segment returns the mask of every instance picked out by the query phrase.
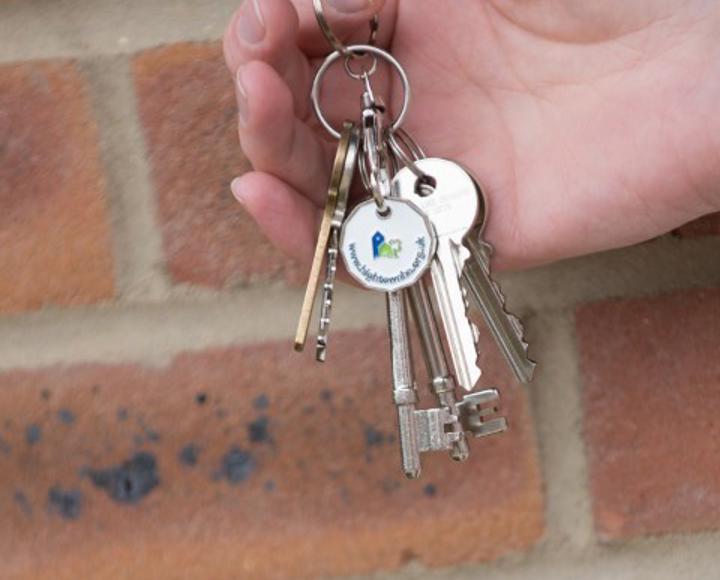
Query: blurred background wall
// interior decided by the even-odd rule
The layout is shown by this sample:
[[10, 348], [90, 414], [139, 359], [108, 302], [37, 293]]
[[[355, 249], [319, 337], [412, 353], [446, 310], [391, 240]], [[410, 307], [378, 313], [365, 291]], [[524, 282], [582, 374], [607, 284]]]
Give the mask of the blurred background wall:
[[378, 574], [379, 578], [709, 578], [717, 579], [720, 560], [720, 498], [720, 218], [713, 216], [640, 246], [501, 277], [511, 308], [523, 316], [539, 371], [529, 389], [513, 384], [486, 333], [484, 385], [500, 387], [511, 430], [500, 438], [475, 442], [468, 464], [455, 466], [444, 455], [426, 459], [423, 479], [408, 483], [399, 472], [382, 297], [344, 287], [338, 293], [328, 364], [292, 352], [291, 343], [306, 270], [281, 256], [263, 240], [229, 192], [230, 179], [248, 169], [237, 143], [232, 85], [218, 43], [235, 0], [74, 1], [6, 0], [0, 5], [0, 579], [312, 578]]

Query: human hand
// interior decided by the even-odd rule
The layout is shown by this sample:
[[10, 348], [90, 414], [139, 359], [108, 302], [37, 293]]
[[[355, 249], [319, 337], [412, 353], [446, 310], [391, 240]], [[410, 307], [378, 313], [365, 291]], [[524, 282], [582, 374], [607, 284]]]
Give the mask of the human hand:
[[[379, 46], [387, 47], [406, 69], [414, 93], [405, 127], [429, 155], [454, 159], [468, 167], [483, 186], [490, 210], [484, 236], [495, 248], [494, 265], [514, 269], [644, 241], [720, 208], [720, 4], [711, 0], [618, 0], [596, 3], [579, 0], [453, 0], [449, 3], [427, 0], [325, 0], [333, 29], [343, 38], [364, 43], [372, 10], [380, 10]], [[317, 224], [325, 198], [334, 145], [310, 113], [309, 96], [313, 73], [330, 50], [315, 21], [310, 0], [245, 0], [228, 27], [224, 43], [226, 60], [237, 81], [241, 146], [255, 169], [233, 181], [233, 191], [272, 242], [289, 255], [309, 263], [313, 251]], [[324, 84], [324, 111], [335, 124], [358, 115], [358, 101], [339, 74]], [[397, 105], [399, 84], [379, 73], [375, 90]]]

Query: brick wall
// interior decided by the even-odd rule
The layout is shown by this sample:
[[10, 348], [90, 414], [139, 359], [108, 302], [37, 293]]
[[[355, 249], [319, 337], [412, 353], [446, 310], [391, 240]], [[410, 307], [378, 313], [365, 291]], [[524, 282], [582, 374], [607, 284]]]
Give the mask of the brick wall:
[[487, 383], [501, 385], [512, 430], [504, 437], [474, 444], [474, 458], [460, 467], [441, 456], [429, 459], [422, 481], [406, 482], [399, 473], [382, 298], [357, 290], [340, 288], [329, 362], [324, 367], [291, 352], [291, 336], [301, 298], [304, 270], [269, 247], [229, 193], [229, 180], [249, 168], [237, 145], [232, 87], [222, 63], [218, 40], [235, 3], [223, 0], [40, 3], [6, 0], [0, 7], [0, 579], [311, 578], [377, 574], [383, 578], [717, 578], [720, 564], [720, 341], [720, 229], [717, 215], [683, 227], [675, 234], [635, 247], [503, 277], [511, 308], [524, 316], [539, 372], [529, 390], [513, 385], [488, 340]]

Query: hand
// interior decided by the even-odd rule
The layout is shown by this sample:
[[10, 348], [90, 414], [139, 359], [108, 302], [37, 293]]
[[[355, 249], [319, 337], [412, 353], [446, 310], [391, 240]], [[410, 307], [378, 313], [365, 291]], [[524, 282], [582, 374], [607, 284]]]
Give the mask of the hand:
[[[495, 246], [495, 266], [517, 268], [645, 241], [720, 207], [720, 4], [711, 0], [618, 0], [602, 2], [579, 0], [385, 0], [325, 0], [328, 18], [339, 36], [363, 42], [372, 10], [380, 10], [379, 46], [387, 47], [407, 70], [414, 95], [405, 127], [430, 155], [454, 159], [469, 167], [483, 187], [490, 206], [485, 238]], [[245, 0], [229, 25], [224, 44], [227, 63], [237, 80], [241, 146], [256, 170], [233, 181], [233, 191], [270, 239], [287, 254], [308, 262], [313, 252], [317, 224], [324, 201], [334, 146], [309, 110], [309, 92], [313, 73], [329, 49], [315, 22], [310, 0]], [[343, 79], [342, 66], [325, 85], [323, 104], [333, 122], [358, 116], [357, 88]], [[377, 92], [397, 105], [400, 85], [378, 74]]]

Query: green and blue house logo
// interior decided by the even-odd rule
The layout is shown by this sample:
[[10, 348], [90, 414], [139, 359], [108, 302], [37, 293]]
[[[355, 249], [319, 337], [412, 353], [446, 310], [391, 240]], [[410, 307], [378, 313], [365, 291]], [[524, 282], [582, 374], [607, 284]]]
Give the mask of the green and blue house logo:
[[402, 244], [399, 239], [395, 239], [386, 241], [385, 237], [379, 230], [372, 236], [373, 259], [384, 258], [390, 258], [397, 259], [402, 249]]

